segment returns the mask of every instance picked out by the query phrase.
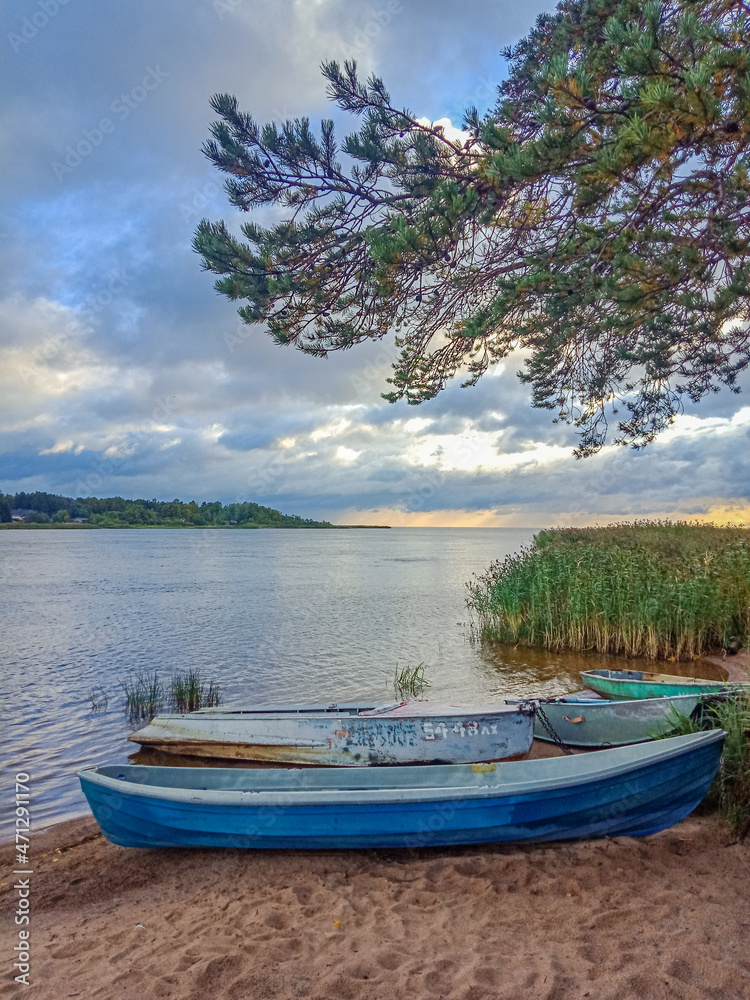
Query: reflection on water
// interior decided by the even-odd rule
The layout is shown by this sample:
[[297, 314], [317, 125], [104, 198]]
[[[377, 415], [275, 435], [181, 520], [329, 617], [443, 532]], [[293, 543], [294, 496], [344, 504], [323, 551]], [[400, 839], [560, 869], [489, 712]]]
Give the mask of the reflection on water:
[[[134, 752], [122, 706], [121, 681], [132, 672], [157, 669], [166, 680], [173, 671], [199, 668], [222, 685], [222, 703], [392, 699], [391, 682], [396, 668], [425, 662], [431, 699], [473, 702], [527, 694], [557, 694], [580, 688], [579, 670], [614, 663], [601, 657], [569, 656], [470, 641], [464, 583], [492, 562], [529, 542], [530, 532], [507, 529], [457, 529], [201, 531], [154, 531], [0, 532], [0, 578], [4, 580], [0, 656], [0, 754], [9, 774], [22, 769], [32, 774], [34, 821], [37, 827], [87, 811], [74, 772], [86, 764], [123, 762]], [[108, 697], [106, 710], [92, 713], [90, 691]], [[688, 665], [669, 664], [669, 672], [683, 672]]]
[[643, 660], [606, 656], [594, 653], [554, 653], [539, 649], [520, 646], [512, 647], [500, 642], [486, 641], [477, 645], [478, 658], [490, 670], [498, 670], [505, 684], [512, 684], [515, 695], [533, 688], [534, 694], [554, 695], [562, 693], [559, 688], [562, 679], [581, 688], [580, 671], [601, 669], [648, 670], [682, 676], [696, 676], [719, 680], [725, 679], [725, 673], [711, 662], [677, 662], [673, 661], [645, 664]]

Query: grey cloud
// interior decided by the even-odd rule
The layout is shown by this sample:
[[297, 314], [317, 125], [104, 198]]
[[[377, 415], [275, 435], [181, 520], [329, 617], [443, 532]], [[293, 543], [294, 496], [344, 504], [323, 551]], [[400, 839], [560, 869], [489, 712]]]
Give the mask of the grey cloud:
[[[15, 50], [8, 37], [40, 8], [34, 0], [3, 6], [5, 52], [0, 71], [5, 101], [0, 117], [4, 154], [0, 153], [0, 296], [6, 302], [0, 348], [15, 366], [20, 346], [33, 358], [28, 383], [10, 385], [12, 404], [0, 422], [0, 488], [73, 492], [89, 481], [102, 494], [259, 500], [298, 513], [390, 507], [418, 512], [447, 509], [527, 511], [537, 519], [560, 511], [617, 512], [699, 507], [705, 497], [744, 498], [748, 493], [747, 429], [677, 438], [638, 454], [619, 448], [582, 463], [569, 457], [497, 471], [441, 472], [404, 457], [415, 441], [437, 450], [440, 437], [469, 432], [491, 435], [499, 454], [528, 452], [535, 442], [572, 449], [575, 433], [529, 405], [529, 393], [516, 379], [514, 359], [500, 375], [463, 390], [457, 382], [424, 406], [388, 405], [380, 399], [396, 348], [390, 338], [319, 361], [274, 346], [263, 331], [239, 325], [234, 306], [216, 294], [189, 243], [202, 215], [239, 224], [199, 147], [208, 135], [210, 94], [227, 90], [261, 120], [308, 114], [314, 120], [331, 113], [318, 67], [321, 59], [352, 57], [384, 77], [394, 100], [420, 114], [458, 119], [468, 103], [491, 104], [503, 66], [499, 50], [528, 30], [539, 11], [554, 6], [480, 0], [405, 0], [389, 8], [387, 0], [255, 0], [111, 4], [71, 0]], [[727, 420], [745, 404], [745, 397], [721, 392], [690, 412]], [[345, 428], [314, 442], [309, 435], [330, 424]], [[422, 431], [404, 431], [404, 423], [417, 417], [431, 421]], [[295, 447], [281, 450], [276, 441], [294, 437]], [[340, 128], [352, 126], [334, 111]]]

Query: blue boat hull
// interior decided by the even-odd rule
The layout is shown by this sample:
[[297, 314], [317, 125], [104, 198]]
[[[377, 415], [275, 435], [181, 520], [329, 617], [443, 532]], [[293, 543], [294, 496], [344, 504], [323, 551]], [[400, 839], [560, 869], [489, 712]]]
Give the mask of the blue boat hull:
[[[425, 787], [424, 772], [451, 771], [451, 766], [387, 770], [423, 772], [419, 788], [409, 789], [401, 779], [399, 790], [349, 787], [290, 791], [215, 791], [168, 789], [169, 798], [155, 797], [154, 789], [135, 780], [116, 780], [109, 774], [97, 781], [97, 773], [118, 771], [113, 767], [80, 773], [82, 788], [106, 838], [118, 845], [145, 848], [166, 847], [281, 848], [312, 849], [419, 847], [505, 842], [525, 843], [624, 835], [641, 837], [671, 826], [689, 814], [704, 797], [718, 768], [724, 733], [713, 732], [661, 741], [663, 745], [683, 742], [672, 753], [643, 753], [635, 765], [622, 767], [612, 755], [622, 755], [624, 750], [608, 750], [586, 755], [578, 770], [586, 767], [585, 758], [603, 758], [581, 775], [576, 773], [575, 758], [475, 766], [464, 787]], [[138, 768], [137, 771], [199, 771], [203, 769]], [[531, 764], [560, 766], [527, 770]], [[529, 774], [532, 780], [519, 782], [517, 774]], [[509, 784], [503, 781], [504, 772], [513, 776]], [[527, 771], [504, 771], [525, 766]]]

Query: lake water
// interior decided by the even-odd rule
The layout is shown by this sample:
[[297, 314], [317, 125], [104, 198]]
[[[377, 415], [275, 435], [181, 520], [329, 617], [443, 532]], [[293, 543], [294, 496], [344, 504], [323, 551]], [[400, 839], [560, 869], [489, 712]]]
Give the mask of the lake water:
[[[157, 669], [166, 680], [173, 671], [198, 668], [221, 684], [222, 704], [297, 701], [392, 700], [395, 666], [425, 664], [429, 698], [468, 702], [512, 694], [559, 693], [580, 687], [577, 671], [597, 664], [587, 660], [470, 641], [465, 584], [470, 576], [530, 541], [531, 532], [511, 529], [403, 529], [383, 530], [198, 530], [0, 531], [0, 578], [3, 583], [0, 616], [0, 755], [5, 766], [5, 795], [10, 802], [15, 772], [23, 770], [31, 774], [34, 828], [88, 812], [74, 772], [85, 764], [124, 762], [136, 747], [125, 740], [132, 728], [124, 714], [121, 682], [136, 672]], [[90, 691], [99, 688], [109, 696], [105, 711], [93, 712]], [[0, 833], [7, 840], [11, 827], [5, 826]]]

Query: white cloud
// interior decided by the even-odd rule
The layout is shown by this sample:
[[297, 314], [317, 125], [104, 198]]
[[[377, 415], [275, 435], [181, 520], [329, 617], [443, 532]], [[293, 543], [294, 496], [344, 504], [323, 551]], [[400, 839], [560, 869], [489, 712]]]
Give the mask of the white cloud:
[[743, 406], [728, 418], [713, 416], [702, 416], [694, 414], [682, 414], [675, 418], [674, 424], [663, 433], [655, 442], [659, 447], [668, 447], [670, 443], [679, 438], [696, 438], [710, 436], [733, 434], [746, 428], [750, 427], [750, 406]]
[[316, 442], [333, 437], [339, 437], [351, 427], [351, 421], [344, 418], [339, 418], [318, 428], [308, 436], [312, 442]]
[[336, 449], [335, 456], [336, 460], [342, 463], [347, 464], [353, 463], [362, 453], [353, 449], [344, 446], [340, 446]]
[[453, 126], [449, 118], [442, 118], [432, 121], [426, 117], [422, 117], [416, 119], [419, 124], [429, 127], [440, 129], [447, 140], [451, 142], [465, 144], [471, 137], [469, 133]]
[[461, 433], [423, 436], [404, 447], [403, 456], [407, 463], [428, 468], [433, 467], [445, 472], [506, 471], [530, 465], [547, 464], [569, 458], [570, 448], [537, 442], [531, 443], [521, 451], [508, 451], [503, 448], [503, 433], [478, 431], [473, 423], [468, 423]]
[[404, 422], [403, 426], [404, 430], [407, 434], [416, 434], [430, 426], [434, 422], [431, 418], [417, 417]]
[[38, 455], [45, 455], [58, 454], [74, 450], [75, 446], [75, 442], [72, 440], [63, 440], [55, 443], [52, 447], [40, 450]]

